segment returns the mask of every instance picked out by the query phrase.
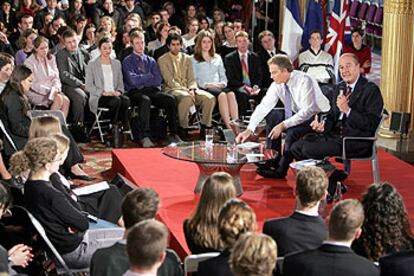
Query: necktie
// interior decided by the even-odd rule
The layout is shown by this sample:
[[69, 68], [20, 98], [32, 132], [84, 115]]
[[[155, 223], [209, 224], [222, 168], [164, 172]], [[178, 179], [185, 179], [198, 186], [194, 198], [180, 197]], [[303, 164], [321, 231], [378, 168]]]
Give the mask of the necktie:
[[347, 86], [347, 90], [346, 91], [345, 96], [350, 96], [352, 94], [352, 90], [351, 86]]
[[77, 53], [73, 53], [75, 54], [72, 54], [72, 56], [77, 65], [80, 66], [79, 62], [79, 58]]
[[274, 52], [272, 50], [270, 53], [271, 58], [272, 57], [274, 56]]
[[287, 84], [285, 84], [285, 98], [284, 102], [285, 108], [285, 120], [291, 117], [293, 113], [292, 112], [292, 102], [291, 93]]
[[242, 66], [242, 78], [243, 84], [250, 86], [251, 85], [249, 75], [248, 69], [246, 61], [246, 56], [244, 53], [242, 56], [242, 62], [241, 60]]

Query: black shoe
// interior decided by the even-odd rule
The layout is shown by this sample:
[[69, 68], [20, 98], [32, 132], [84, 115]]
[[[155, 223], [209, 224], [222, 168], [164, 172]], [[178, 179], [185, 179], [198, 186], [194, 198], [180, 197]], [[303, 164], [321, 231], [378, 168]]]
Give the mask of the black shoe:
[[68, 178], [73, 179], [78, 179], [86, 181], [91, 181], [96, 179], [96, 177], [94, 177], [86, 175], [77, 175], [71, 172], [69, 172], [68, 177]]
[[114, 148], [122, 148], [124, 143], [124, 135], [121, 129], [120, 125], [116, 124], [115, 124], [112, 129], [112, 133], [113, 145]]
[[341, 193], [343, 194], [347, 193], [348, 189], [347, 185], [342, 182], [341, 183]]
[[90, 142], [90, 139], [87, 132], [85, 127], [82, 125], [72, 126], [71, 131], [72, 135], [76, 142], [81, 143], [86, 143]]
[[340, 170], [336, 169], [331, 175], [330, 178], [334, 179], [336, 181], [341, 181], [341, 182], [347, 179], [349, 175], [346, 171], [342, 170]]
[[277, 162], [276, 164], [275, 160], [268, 160], [264, 162], [260, 162], [254, 163], [259, 169], [272, 169], [276, 170], [278, 167]]
[[326, 197], [326, 200], [327, 204], [331, 204], [333, 201], [333, 196], [332, 195], [328, 193]]
[[181, 139], [185, 141], [188, 141], [189, 139], [188, 129], [183, 128], [179, 127], [181, 128], [178, 128], [178, 134]]
[[286, 173], [283, 173], [278, 170], [267, 169], [263, 169], [259, 168], [256, 170], [257, 174], [258, 174], [266, 178], [283, 179], [287, 178], [286, 177]]

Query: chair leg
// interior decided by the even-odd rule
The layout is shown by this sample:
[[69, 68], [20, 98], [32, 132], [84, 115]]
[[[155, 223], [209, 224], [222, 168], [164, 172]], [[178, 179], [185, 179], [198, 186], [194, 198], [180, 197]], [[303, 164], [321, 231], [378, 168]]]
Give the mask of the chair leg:
[[375, 156], [373, 160], [372, 159], [372, 163], [373, 173], [374, 183], [379, 183], [380, 181], [380, 173], [378, 159], [377, 153], [375, 153]]
[[99, 119], [99, 113], [97, 114], [95, 114], [95, 120], [91, 127], [91, 128], [88, 134], [90, 136], [92, 133], [95, 128], [96, 130], [96, 125]]
[[104, 143], [104, 139], [102, 130], [100, 118], [101, 112], [99, 112], [97, 122], [97, 126], [99, 133], [101, 142]]

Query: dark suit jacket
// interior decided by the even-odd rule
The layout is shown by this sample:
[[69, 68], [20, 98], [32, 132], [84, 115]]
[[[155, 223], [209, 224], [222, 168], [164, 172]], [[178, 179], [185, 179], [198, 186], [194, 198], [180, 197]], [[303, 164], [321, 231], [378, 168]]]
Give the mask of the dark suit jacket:
[[71, 53], [69, 53], [65, 48], [59, 51], [56, 56], [56, 60], [62, 85], [74, 88], [77, 88], [85, 84], [85, 70], [90, 58], [89, 54], [83, 49], [79, 48], [77, 51], [79, 59], [79, 65], [75, 60]]
[[[270, 88], [269, 87], [273, 81], [270, 76], [269, 68], [267, 63], [271, 56], [266, 50], [261, 47], [260, 46], [260, 50], [257, 53], [260, 58], [261, 62], [263, 77], [262, 85], [264, 89]], [[276, 48], [276, 54], [286, 54], [285, 52], [281, 51]]]
[[274, 219], [266, 221], [263, 228], [263, 233], [269, 235], [276, 241], [278, 249], [278, 257], [282, 257], [286, 255], [294, 252], [318, 248], [327, 237], [327, 231], [325, 223], [321, 217], [309, 216], [296, 212], [291, 215], [291, 216], [283, 218]]
[[[337, 85], [334, 90], [331, 105], [331, 110], [325, 125], [325, 134], [339, 134], [339, 126], [342, 125], [342, 136], [368, 137], [374, 135], [382, 116], [383, 106], [383, 99], [380, 91], [377, 85], [369, 81], [364, 77], [360, 76], [349, 99], [349, 104], [351, 111], [348, 117], [344, 116], [343, 122], [339, 122], [339, 118], [341, 113], [336, 104], [336, 100], [340, 92], [341, 87], [346, 91], [345, 85], [343, 82]], [[357, 153], [365, 156], [370, 148], [371, 142], [353, 142], [349, 144], [349, 151], [353, 153]]]
[[285, 257], [283, 267], [283, 275], [286, 276], [379, 276], [380, 274], [379, 269], [369, 260], [357, 255], [348, 247], [325, 244], [319, 248], [289, 255]]
[[[237, 91], [241, 87], [243, 86], [242, 69], [241, 61], [239, 55], [239, 51], [234, 51], [226, 56], [224, 63], [226, 71], [226, 75], [228, 80], [228, 88], [233, 91]], [[261, 64], [259, 56], [256, 53], [250, 52], [248, 54], [248, 67], [251, 86], [258, 85], [261, 89], [262, 85], [262, 73]]]
[[414, 271], [414, 250], [409, 251], [400, 252], [380, 258], [379, 263], [381, 272], [381, 276], [409, 276], [413, 275]]
[[225, 250], [218, 256], [199, 263], [198, 271], [197, 275], [200, 276], [229, 276], [233, 275], [233, 274], [230, 269], [229, 262], [230, 252], [229, 250]]

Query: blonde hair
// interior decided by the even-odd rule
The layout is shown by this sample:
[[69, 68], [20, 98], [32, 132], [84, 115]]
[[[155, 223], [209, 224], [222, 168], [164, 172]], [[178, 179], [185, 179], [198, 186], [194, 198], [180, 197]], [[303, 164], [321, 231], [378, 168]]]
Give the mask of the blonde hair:
[[219, 212], [226, 201], [236, 196], [236, 193], [232, 177], [227, 173], [221, 172], [217, 172], [208, 177], [203, 187], [199, 201], [194, 212], [188, 220], [188, 228], [193, 237], [196, 244], [206, 248], [217, 249], [222, 249], [224, 244], [220, 238], [219, 232], [217, 227], [218, 223]]
[[264, 234], [255, 233], [249, 232], [241, 236], [235, 244], [231, 253], [229, 260], [231, 270], [235, 276], [271, 276], [276, 265], [277, 255], [277, 246], [274, 240], [270, 237]]
[[41, 137], [47, 137], [54, 134], [61, 133], [62, 133], [62, 130], [61, 125], [59, 120], [56, 116], [50, 115], [47, 116], [33, 117], [29, 130], [29, 139]]
[[54, 160], [58, 153], [58, 147], [56, 141], [50, 138], [43, 137], [39, 138], [35, 138], [28, 141], [23, 150], [19, 151], [12, 155], [10, 162], [10, 168], [12, 175], [17, 176], [28, 170], [32, 172], [37, 172], [41, 169], [47, 164]]
[[102, 27], [102, 23], [105, 21], [107, 21], [111, 22], [111, 30], [109, 30], [110, 33], [114, 33], [116, 30], [116, 24], [113, 18], [109, 16], [104, 16], [100, 19], [99, 26], [100, 27]]
[[296, 179], [296, 193], [302, 206], [307, 207], [311, 207], [316, 205], [322, 198], [327, 190], [329, 182], [328, 178], [324, 170], [318, 167], [306, 167], [298, 172]]
[[256, 230], [256, 217], [254, 212], [249, 205], [248, 205], [243, 201], [237, 198], [233, 198], [226, 202], [219, 214], [218, 225], [220, 236], [224, 243], [227, 248], [232, 248], [235, 243], [242, 234], [248, 232]]
[[66, 136], [65, 135], [60, 133], [56, 133], [51, 136], [51, 138], [55, 140], [57, 144], [59, 153], [62, 154], [69, 149], [70, 145], [70, 139]]

